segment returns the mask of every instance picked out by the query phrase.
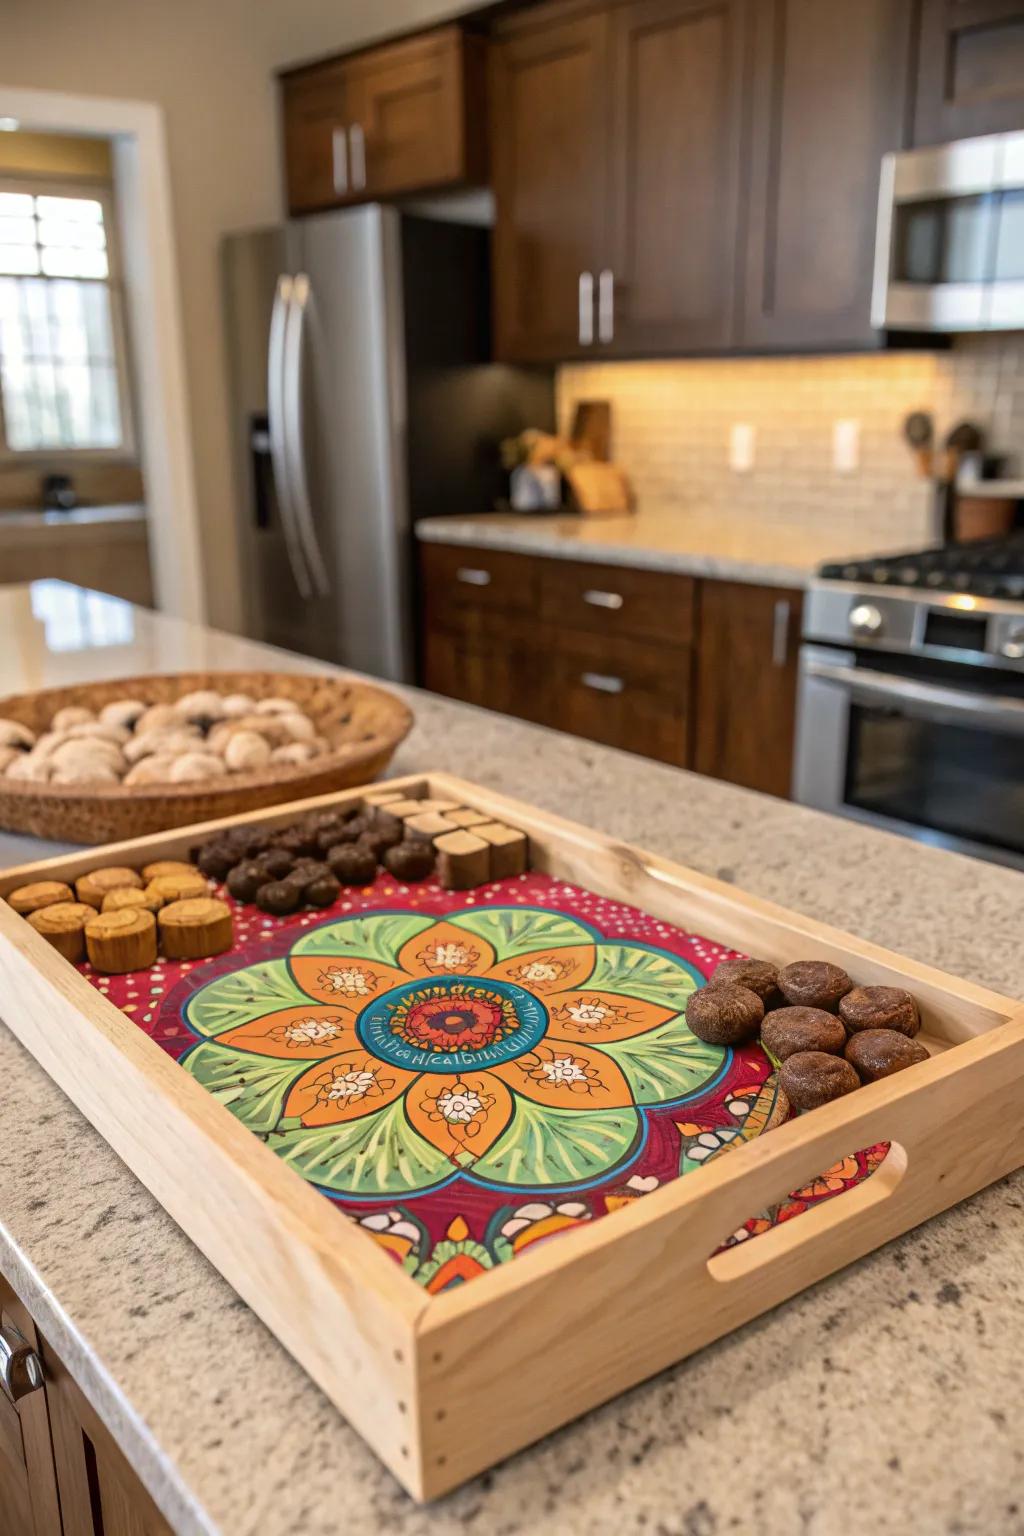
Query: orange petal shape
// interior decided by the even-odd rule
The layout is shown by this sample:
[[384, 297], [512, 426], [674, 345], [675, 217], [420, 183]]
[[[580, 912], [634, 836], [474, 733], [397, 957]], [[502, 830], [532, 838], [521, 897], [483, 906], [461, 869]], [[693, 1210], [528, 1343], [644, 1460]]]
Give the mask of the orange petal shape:
[[298, 986], [312, 998], [344, 1012], [354, 1018], [368, 1004], [385, 992], [406, 980], [405, 974], [397, 968], [381, 962], [328, 956], [301, 956], [292, 954], [289, 958], [290, 969]]
[[547, 951], [542, 948], [499, 962], [488, 972], [490, 976], [517, 984], [548, 1002], [549, 996], [581, 985], [592, 972], [595, 961], [595, 949], [593, 943], [553, 948]]
[[487, 974], [495, 959], [494, 950], [488, 942], [477, 935], [443, 920], [439, 920], [429, 928], [407, 941], [399, 952], [398, 961], [409, 975], [416, 978], [447, 974], [481, 976]]
[[406, 1097], [406, 1114], [414, 1130], [460, 1167], [469, 1167], [492, 1146], [510, 1122], [514, 1103], [509, 1088], [490, 1071], [467, 1071], [460, 1074], [424, 1073]]
[[605, 1042], [625, 1039], [642, 1033], [672, 1019], [677, 1011], [651, 1002], [623, 995], [580, 989], [557, 991], [544, 999], [550, 1014], [552, 1030], [562, 1039], [601, 1046]]
[[564, 1108], [589, 1110], [626, 1107], [635, 1103], [628, 1084], [618, 1065], [598, 1049], [547, 1036], [535, 1049], [512, 1061], [490, 1069], [492, 1075], [499, 1076], [514, 1091], [540, 1104]]
[[284, 1060], [305, 1060], [318, 1061], [359, 1047], [349, 1012], [335, 1007], [326, 1007], [310, 1003], [278, 1010], [227, 1031], [216, 1037], [215, 1044]]
[[343, 1124], [374, 1113], [401, 1096], [416, 1079], [417, 1074], [393, 1066], [370, 1054], [357, 1042], [355, 1048], [309, 1067], [292, 1087], [285, 1102], [284, 1113], [286, 1117], [299, 1117], [303, 1125], [309, 1127]]

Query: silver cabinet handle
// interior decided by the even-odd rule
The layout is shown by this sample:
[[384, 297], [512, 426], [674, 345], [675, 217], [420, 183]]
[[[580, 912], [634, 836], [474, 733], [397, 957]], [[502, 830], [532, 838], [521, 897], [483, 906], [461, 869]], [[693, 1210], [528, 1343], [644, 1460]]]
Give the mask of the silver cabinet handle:
[[624, 691], [625, 684], [622, 678], [616, 676], [584, 671], [580, 678], [580, 682], [586, 687], [595, 691], [610, 694], [618, 694]]
[[614, 273], [609, 269], [605, 269], [600, 272], [598, 282], [598, 335], [601, 343], [611, 343], [614, 338]]
[[267, 393], [270, 451], [276, 497], [288, 560], [299, 595], [306, 602], [312, 597], [312, 588], [302, 552], [294, 514], [285, 417], [285, 341], [294, 280], [288, 275], [281, 275], [278, 280], [271, 318], [268, 351], [268, 374]]
[[307, 314], [312, 294], [308, 275], [298, 273], [293, 279], [288, 322], [285, 330], [283, 355], [285, 443], [294, 518], [311, 580], [318, 596], [329, 596], [330, 584], [326, 565], [317, 539], [307, 478], [305, 446], [304, 377], [304, 349]]
[[365, 136], [364, 130], [361, 124], [355, 123], [348, 130], [352, 183], [356, 190], [364, 190], [366, 185], [366, 159]]
[[580, 345], [588, 346], [592, 344], [594, 339], [594, 280], [591, 272], [581, 272], [579, 277], [578, 292], [578, 337]]
[[8, 1324], [0, 1329], [0, 1386], [11, 1402], [16, 1403], [22, 1398], [41, 1387], [44, 1381], [41, 1362], [36, 1352], [13, 1325]]
[[349, 192], [348, 145], [345, 127], [336, 127], [332, 133], [332, 167], [333, 185], [335, 193], [341, 197]]
[[621, 594], [593, 589], [588, 589], [582, 593], [583, 601], [589, 605], [610, 610], [618, 610], [623, 607], [624, 599]]
[[467, 567], [459, 567], [456, 572], [456, 578], [459, 582], [473, 586], [482, 587], [489, 585], [492, 579], [490, 572], [484, 569]]
[[774, 605], [772, 637], [772, 665], [779, 668], [786, 666], [788, 657], [791, 605], [790, 600], [780, 599]]

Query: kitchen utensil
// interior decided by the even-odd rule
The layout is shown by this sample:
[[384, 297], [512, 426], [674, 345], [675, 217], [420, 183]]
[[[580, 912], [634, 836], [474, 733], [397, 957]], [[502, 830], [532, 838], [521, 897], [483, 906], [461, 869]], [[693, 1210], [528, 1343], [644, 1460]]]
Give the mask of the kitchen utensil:
[[934, 437], [934, 422], [930, 413], [923, 411], [914, 411], [906, 417], [903, 424], [903, 437], [914, 454], [921, 477], [928, 477], [932, 474]]

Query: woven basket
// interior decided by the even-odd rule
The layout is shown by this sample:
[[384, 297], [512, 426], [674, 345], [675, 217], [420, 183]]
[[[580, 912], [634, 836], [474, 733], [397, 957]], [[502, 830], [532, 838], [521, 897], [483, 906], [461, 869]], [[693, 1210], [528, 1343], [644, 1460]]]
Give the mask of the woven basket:
[[306, 764], [273, 767], [200, 783], [147, 786], [50, 786], [0, 777], [0, 827], [42, 838], [91, 844], [125, 839], [209, 819], [241, 813], [370, 781], [381, 773], [412, 726], [413, 714], [401, 700], [383, 689], [357, 681], [314, 674], [224, 671], [154, 675], [59, 688], [0, 698], [0, 717], [18, 721], [41, 735], [59, 709], [72, 704], [98, 710], [115, 699], [136, 698], [148, 704], [169, 703], [194, 690], [211, 688], [223, 694], [243, 692], [257, 700], [273, 696], [292, 699], [330, 745], [330, 751]]

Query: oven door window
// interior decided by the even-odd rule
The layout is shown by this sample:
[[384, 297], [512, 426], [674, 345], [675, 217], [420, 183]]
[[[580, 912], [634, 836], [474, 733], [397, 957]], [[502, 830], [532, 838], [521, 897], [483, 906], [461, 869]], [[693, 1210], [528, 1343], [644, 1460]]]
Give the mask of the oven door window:
[[985, 727], [918, 718], [893, 709], [852, 702], [850, 708], [845, 801], [852, 807], [1014, 853], [1024, 853], [1024, 735], [1005, 734]]

